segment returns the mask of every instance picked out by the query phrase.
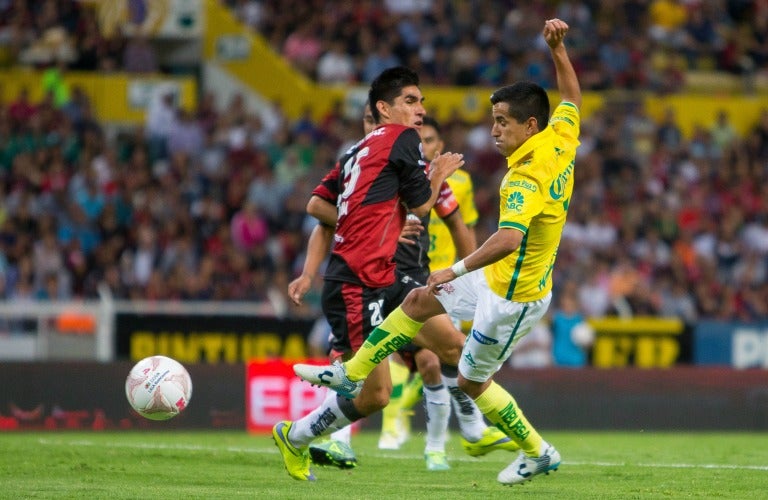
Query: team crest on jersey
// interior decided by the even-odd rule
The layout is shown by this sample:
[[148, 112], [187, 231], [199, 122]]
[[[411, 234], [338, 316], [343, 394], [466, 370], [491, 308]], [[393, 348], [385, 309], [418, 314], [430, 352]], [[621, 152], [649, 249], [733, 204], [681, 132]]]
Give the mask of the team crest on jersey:
[[440, 291], [445, 293], [448, 294], [452, 294], [455, 290], [455, 289], [451, 283], [443, 283], [440, 287]]
[[514, 191], [507, 197], [507, 201], [506, 205], [509, 210], [513, 210], [518, 213], [522, 211], [523, 206], [524, 202], [524, 197], [522, 193], [518, 191]]

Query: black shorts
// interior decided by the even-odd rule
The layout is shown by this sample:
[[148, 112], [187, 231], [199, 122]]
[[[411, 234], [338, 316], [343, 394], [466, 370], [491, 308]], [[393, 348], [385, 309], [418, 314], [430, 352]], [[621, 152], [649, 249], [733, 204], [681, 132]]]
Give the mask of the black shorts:
[[331, 327], [332, 333], [330, 343], [332, 354], [341, 355], [357, 351], [368, 336], [405, 298], [409, 291], [424, 284], [408, 275], [396, 271], [396, 280], [392, 285], [382, 288], [371, 288], [353, 283], [334, 281], [325, 281], [322, 292], [322, 309]]

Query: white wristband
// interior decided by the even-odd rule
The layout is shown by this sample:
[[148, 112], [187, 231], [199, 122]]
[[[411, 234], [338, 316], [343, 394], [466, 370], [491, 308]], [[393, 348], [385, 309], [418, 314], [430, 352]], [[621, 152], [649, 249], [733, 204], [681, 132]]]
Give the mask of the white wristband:
[[468, 270], [463, 259], [462, 259], [451, 266], [451, 270], [455, 273], [456, 277], [459, 277], [463, 275], [467, 274]]

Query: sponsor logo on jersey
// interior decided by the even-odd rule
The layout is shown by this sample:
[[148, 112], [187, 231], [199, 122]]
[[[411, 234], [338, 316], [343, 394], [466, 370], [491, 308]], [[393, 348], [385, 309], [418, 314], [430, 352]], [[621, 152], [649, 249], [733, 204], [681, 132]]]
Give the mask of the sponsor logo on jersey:
[[515, 180], [508, 183], [509, 187], [516, 187], [534, 192], [538, 189], [536, 184], [529, 182], [525, 180]]
[[522, 211], [523, 205], [525, 200], [523, 194], [518, 191], [513, 191], [507, 198], [507, 208], [514, 211], [518, 213]]
[[574, 165], [574, 161], [571, 161], [567, 168], [556, 177], [553, 181], [550, 187], [549, 191], [551, 196], [553, 200], [558, 200], [563, 197], [565, 193], [566, 187], [573, 171]]

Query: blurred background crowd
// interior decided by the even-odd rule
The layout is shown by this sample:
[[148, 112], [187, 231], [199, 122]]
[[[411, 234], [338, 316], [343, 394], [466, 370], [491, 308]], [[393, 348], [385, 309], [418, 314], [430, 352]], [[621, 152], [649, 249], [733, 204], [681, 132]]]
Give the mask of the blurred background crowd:
[[[362, 123], [333, 110], [320, 120], [287, 118], [276, 103], [268, 113], [250, 114], [239, 96], [220, 106], [212, 94], [202, 95], [195, 111], [180, 109], [171, 96], [152, 101], [144, 125], [113, 132], [95, 117], [86, 91], [47, 81], [43, 100], [31, 100], [27, 90], [0, 105], [0, 297], [9, 302], [96, 297], [101, 283], [117, 298], [263, 301], [278, 315], [318, 315], [319, 286], [301, 308], [288, 304], [286, 285], [301, 269], [305, 244], [314, 222], [303, 213], [310, 192], [343, 149], [362, 135]], [[573, 199], [555, 270], [555, 309], [594, 318], [608, 314], [677, 316], [688, 322], [703, 318], [751, 321], [768, 319], [768, 105], [746, 135], [737, 133], [725, 111], [685, 138], [673, 111], [657, 122], [630, 98], [596, 111], [583, 124]], [[557, 16], [570, 22], [568, 45], [585, 90], [624, 89], [669, 93], [682, 91], [684, 72], [697, 68], [752, 77], [768, 72], [768, 1], [718, 0], [489, 1], [400, 0], [347, 2], [230, 0], [225, 3], [300, 71], [324, 83], [367, 84], [381, 69], [401, 63], [413, 67], [428, 84], [497, 86], [524, 78], [554, 89], [552, 70], [539, 35], [541, 19]], [[0, 0], [0, 58], [6, 62], [67, 70], [162, 71], [144, 37], [99, 31], [94, 12], [75, 1]], [[496, 230], [498, 184], [505, 164], [490, 140], [490, 122], [470, 123], [457, 117], [442, 124], [448, 149], [464, 153], [480, 213], [479, 242]]]

